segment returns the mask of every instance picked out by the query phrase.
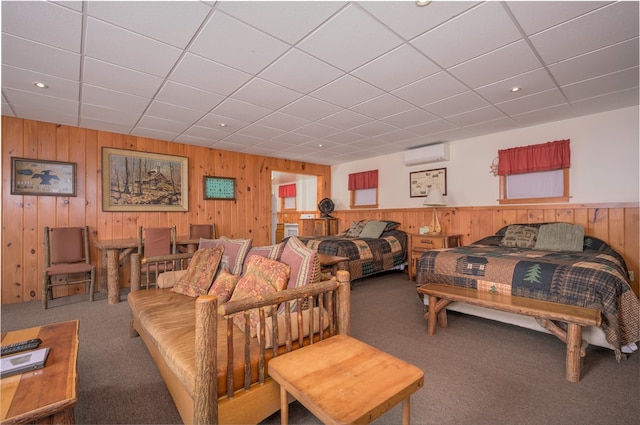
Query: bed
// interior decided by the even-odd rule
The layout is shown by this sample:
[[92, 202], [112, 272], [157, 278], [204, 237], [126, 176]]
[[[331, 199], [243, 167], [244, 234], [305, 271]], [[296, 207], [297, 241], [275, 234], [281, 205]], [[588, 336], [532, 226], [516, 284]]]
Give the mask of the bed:
[[337, 269], [350, 271], [351, 281], [373, 275], [385, 271], [404, 268], [407, 263], [407, 244], [408, 238], [406, 232], [396, 229], [401, 224], [393, 221], [371, 220], [362, 220], [353, 224], [348, 230], [336, 235], [329, 236], [313, 237], [297, 236], [301, 241], [308, 247], [321, 254], [345, 257], [350, 260], [338, 264]]
[[[640, 318], [638, 298], [629, 285], [627, 268], [624, 259], [609, 245], [600, 239], [580, 234], [580, 226], [563, 223], [541, 223], [537, 224], [517, 224], [504, 227], [495, 234], [463, 247], [425, 252], [418, 261], [416, 284], [441, 283], [471, 288], [481, 291], [539, 299], [553, 302], [597, 309], [602, 312], [602, 324], [600, 328], [586, 327], [583, 337], [588, 343], [613, 349], [619, 359], [621, 352], [631, 352], [637, 349], [636, 343], [640, 340]], [[453, 302], [448, 309], [543, 331], [547, 331], [538, 326], [533, 318], [516, 315]]]

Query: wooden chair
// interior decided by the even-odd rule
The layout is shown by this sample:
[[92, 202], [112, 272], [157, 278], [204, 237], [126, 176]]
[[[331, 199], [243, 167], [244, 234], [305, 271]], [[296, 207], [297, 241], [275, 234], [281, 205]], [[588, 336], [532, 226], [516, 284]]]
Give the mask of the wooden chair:
[[[94, 296], [96, 273], [96, 267], [91, 264], [88, 231], [88, 226], [83, 227], [51, 228], [44, 227], [45, 265], [41, 280], [42, 304], [44, 309], [48, 309], [48, 300], [53, 298], [53, 287], [65, 285], [84, 283], [88, 286], [89, 300], [93, 302]], [[71, 278], [72, 275], [81, 275], [81, 278]]]
[[201, 238], [208, 239], [216, 239], [216, 229], [215, 224], [190, 224], [189, 233], [189, 239], [197, 239]]
[[145, 287], [148, 289], [150, 285], [156, 282], [159, 274], [163, 272], [173, 270], [174, 266], [173, 260], [167, 257], [177, 253], [176, 240], [176, 227], [165, 227], [143, 228], [141, 225], [138, 229], [138, 251], [140, 262], [140, 273], [146, 277]]

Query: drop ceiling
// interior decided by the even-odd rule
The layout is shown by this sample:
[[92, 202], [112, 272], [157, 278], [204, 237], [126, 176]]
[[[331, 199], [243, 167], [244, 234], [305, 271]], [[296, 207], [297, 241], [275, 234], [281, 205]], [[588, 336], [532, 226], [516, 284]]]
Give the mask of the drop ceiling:
[[[422, 8], [412, 1], [341, 2], [321, 1], [222, 1], [2, 2], [2, 115], [17, 117], [233, 151], [331, 165], [398, 152], [439, 141], [452, 141], [620, 108], [638, 105], [639, 55], [638, 1], [607, 2], [585, 1], [486, 2], [434, 1]], [[35, 88], [34, 81], [46, 84], [46, 89]]]

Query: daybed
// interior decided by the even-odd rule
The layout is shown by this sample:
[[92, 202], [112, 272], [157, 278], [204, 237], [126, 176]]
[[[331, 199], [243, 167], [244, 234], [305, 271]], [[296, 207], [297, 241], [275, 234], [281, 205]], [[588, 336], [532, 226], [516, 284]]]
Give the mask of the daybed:
[[[582, 336], [588, 343], [613, 349], [620, 360], [621, 351], [631, 352], [637, 348], [636, 343], [640, 340], [639, 303], [628, 282], [628, 271], [623, 258], [609, 245], [597, 238], [584, 235], [584, 231], [580, 226], [563, 223], [540, 223], [505, 226], [493, 235], [466, 246], [449, 249], [426, 251], [418, 262], [416, 284], [439, 283], [471, 288], [487, 293], [524, 297], [600, 310], [603, 322], [600, 327], [586, 327]], [[547, 332], [533, 318], [489, 309], [458, 302], [447, 305], [448, 309]]]
[[[297, 236], [308, 247], [321, 254], [344, 257], [350, 260], [338, 264], [337, 269], [350, 271], [351, 281], [376, 274], [385, 271], [404, 268], [407, 261], [407, 244], [408, 238], [406, 232], [397, 229], [400, 223], [390, 221], [374, 220], [362, 220], [355, 223], [346, 231], [336, 235], [317, 237]], [[369, 228], [373, 229], [369, 233]]]
[[[268, 361], [276, 356], [337, 334], [349, 334], [349, 274], [343, 271], [328, 280], [296, 286], [285, 281], [282, 289], [247, 297], [232, 298], [226, 302], [219, 302], [216, 283], [228, 279], [236, 265], [243, 271], [233, 292], [237, 293], [243, 281], [250, 276], [268, 276], [272, 268], [291, 270], [291, 277], [312, 273], [311, 269], [302, 264], [283, 264], [291, 258], [280, 246], [273, 246], [228, 256], [224, 272], [219, 271], [207, 295], [194, 296], [175, 292], [182, 280], [173, 276], [180, 273], [190, 275], [198, 263], [203, 271], [209, 267], [197, 257], [208, 249], [220, 256], [222, 248], [202, 248], [196, 251], [187, 271], [165, 273], [167, 279], [158, 280], [159, 288], [140, 290], [139, 256], [135, 254], [132, 259], [132, 284], [128, 299], [131, 309], [131, 336], [141, 336], [165, 382], [184, 423], [210, 424], [223, 423], [257, 423], [280, 409], [279, 387], [268, 375]], [[280, 261], [265, 259], [270, 253], [280, 256]], [[298, 242], [298, 254], [303, 245]], [[236, 260], [246, 256], [246, 262]], [[164, 257], [157, 260], [171, 261]], [[264, 269], [257, 269], [267, 263]]]

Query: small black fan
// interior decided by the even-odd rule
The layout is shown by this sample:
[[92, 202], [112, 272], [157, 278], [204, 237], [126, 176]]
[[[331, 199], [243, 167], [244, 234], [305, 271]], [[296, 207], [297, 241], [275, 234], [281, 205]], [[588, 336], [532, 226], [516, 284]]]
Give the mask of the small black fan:
[[319, 210], [322, 214], [321, 218], [332, 218], [329, 214], [334, 211], [335, 206], [333, 201], [328, 198], [324, 198], [319, 202], [318, 207]]

